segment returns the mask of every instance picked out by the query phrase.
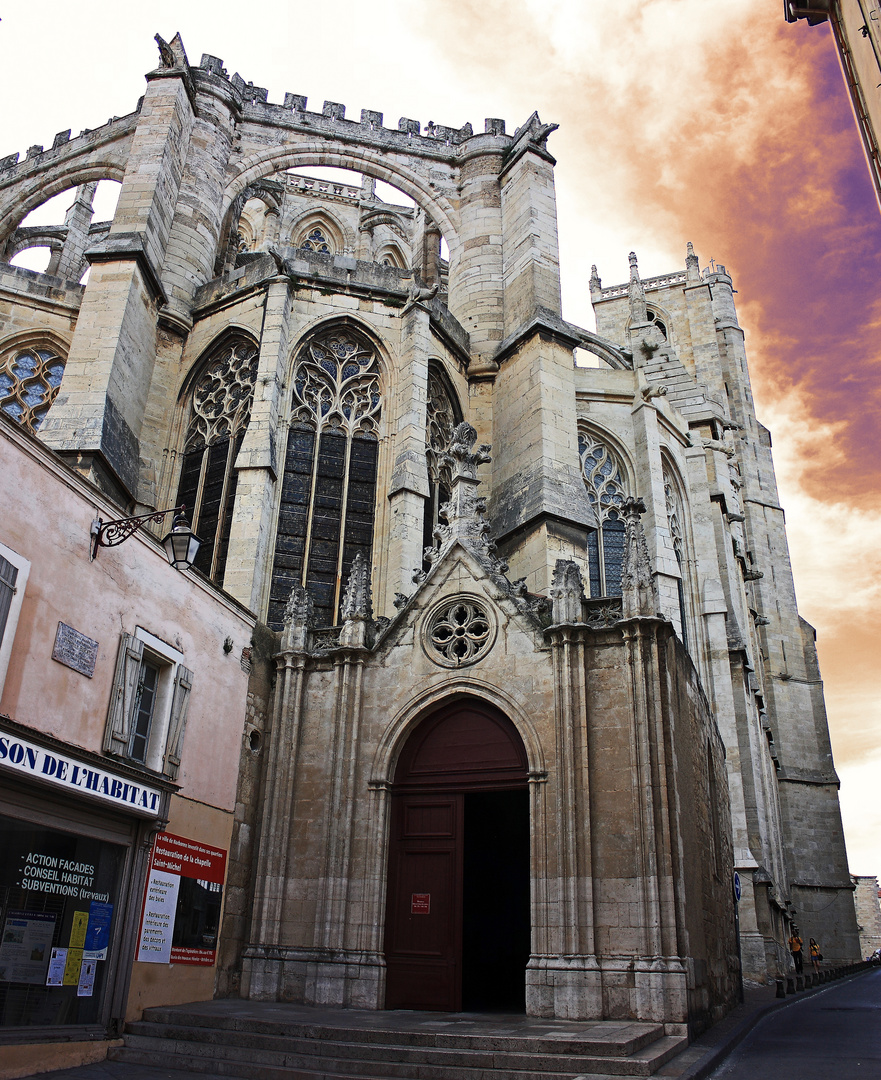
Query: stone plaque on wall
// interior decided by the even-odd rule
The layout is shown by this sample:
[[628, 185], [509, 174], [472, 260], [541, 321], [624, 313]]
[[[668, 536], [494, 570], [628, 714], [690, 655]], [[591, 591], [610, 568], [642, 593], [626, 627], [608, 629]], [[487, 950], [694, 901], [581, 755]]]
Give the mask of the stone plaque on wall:
[[63, 623], [59, 622], [52, 654], [52, 658], [90, 678], [93, 677], [97, 654], [98, 643], [75, 629]]

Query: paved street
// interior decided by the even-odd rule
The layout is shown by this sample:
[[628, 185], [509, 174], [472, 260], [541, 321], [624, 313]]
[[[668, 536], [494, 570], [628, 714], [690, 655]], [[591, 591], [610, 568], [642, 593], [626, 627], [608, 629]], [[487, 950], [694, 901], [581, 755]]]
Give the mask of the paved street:
[[881, 1075], [881, 968], [809, 995], [772, 1013], [761, 1022], [711, 1075], [711, 1080], [833, 1080], [878, 1079]]

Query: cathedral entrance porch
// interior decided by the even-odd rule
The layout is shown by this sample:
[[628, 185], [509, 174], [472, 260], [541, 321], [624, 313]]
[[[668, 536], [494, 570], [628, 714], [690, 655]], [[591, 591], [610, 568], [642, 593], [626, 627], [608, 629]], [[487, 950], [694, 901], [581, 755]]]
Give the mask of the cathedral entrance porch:
[[451, 704], [423, 722], [410, 737], [398, 763], [392, 806], [385, 949], [387, 966], [386, 1007], [459, 1011], [523, 1011], [525, 1007], [525, 972], [530, 950], [529, 862], [529, 820], [525, 750], [512, 724], [500, 713], [480, 702]]

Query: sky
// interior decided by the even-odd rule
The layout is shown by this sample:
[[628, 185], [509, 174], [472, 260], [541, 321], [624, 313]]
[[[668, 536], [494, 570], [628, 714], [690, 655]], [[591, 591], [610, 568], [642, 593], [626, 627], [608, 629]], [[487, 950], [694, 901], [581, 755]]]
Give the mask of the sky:
[[158, 57], [153, 34], [169, 39], [180, 30], [191, 64], [209, 52], [281, 103], [286, 91], [308, 95], [311, 110], [327, 99], [344, 103], [351, 118], [365, 108], [383, 111], [387, 127], [403, 116], [482, 131], [484, 117], [505, 118], [510, 133], [537, 109], [543, 121], [561, 125], [547, 144], [555, 157], [565, 318], [592, 328], [588, 282], [594, 262], [606, 286], [627, 280], [629, 251], [636, 250], [643, 277], [684, 268], [686, 241], [692, 241], [704, 267], [713, 258], [733, 275], [759, 419], [770, 428], [801, 613], [816, 629], [852, 873], [881, 875], [881, 706], [875, 678], [881, 655], [881, 574], [877, 552], [881, 521], [881, 457], [878, 453], [881, 220], [828, 27], [784, 23], [780, 0], [324, 0], [320, 5], [264, 0], [250, 15], [240, 2], [193, 0], [134, 5], [46, 0], [5, 11], [0, 26], [0, 157], [36, 143], [50, 146], [57, 130], [91, 128], [132, 110]]

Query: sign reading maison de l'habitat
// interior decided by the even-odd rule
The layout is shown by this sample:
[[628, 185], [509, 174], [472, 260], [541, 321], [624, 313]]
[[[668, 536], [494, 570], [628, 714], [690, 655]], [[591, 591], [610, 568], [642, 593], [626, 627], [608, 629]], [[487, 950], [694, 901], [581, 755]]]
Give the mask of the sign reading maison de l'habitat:
[[161, 791], [157, 788], [116, 775], [110, 771], [54, 750], [50, 751], [0, 727], [0, 770], [9, 769], [71, 792], [77, 792], [133, 813], [149, 817], [158, 817], [161, 803]]

